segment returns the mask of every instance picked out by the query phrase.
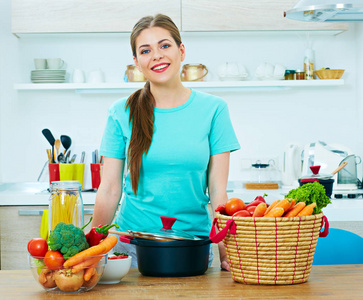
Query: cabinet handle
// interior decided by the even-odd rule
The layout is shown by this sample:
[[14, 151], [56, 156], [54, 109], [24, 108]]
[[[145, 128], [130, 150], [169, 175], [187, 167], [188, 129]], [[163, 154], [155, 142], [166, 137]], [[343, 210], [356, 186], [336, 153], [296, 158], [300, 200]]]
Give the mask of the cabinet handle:
[[42, 216], [43, 212], [43, 210], [23, 210], [19, 209], [18, 211], [18, 215], [21, 216], [38, 216], [38, 215]]
[[[18, 215], [21, 216], [38, 216], [38, 215], [42, 216], [43, 212], [43, 210], [18, 210]], [[93, 209], [85, 209], [84, 212], [85, 215], [92, 215], [94, 211]]]

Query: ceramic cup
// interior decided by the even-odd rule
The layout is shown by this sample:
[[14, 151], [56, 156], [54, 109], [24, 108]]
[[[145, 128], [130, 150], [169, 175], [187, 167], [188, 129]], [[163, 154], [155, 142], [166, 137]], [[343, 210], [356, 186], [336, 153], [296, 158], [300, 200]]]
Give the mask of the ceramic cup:
[[64, 65], [64, 61], [62, 59], [58, 58], [50, 58], [45, 61], [47, 61], [47, 65], [48, 69], [52, 69], [54, 70], [61, 69], [63, 66]]
[[75, 69], [73, 72], [72, 77], [72, 82], [75, 83], [83, 83], [85, 82], [85, 78], [84, 73], [83, 71], [79, 69]]
[[47, 63], [46, 59], [45, 59], [38, 58], [34, 59], [34, 64], [36, 69], [46, 69], [47, 67]]
[[102, 71], [100, 70], [94, 70], [89, 73], [87, 82], [90, 83], [100, 83], [104, 82], [104, 76]]

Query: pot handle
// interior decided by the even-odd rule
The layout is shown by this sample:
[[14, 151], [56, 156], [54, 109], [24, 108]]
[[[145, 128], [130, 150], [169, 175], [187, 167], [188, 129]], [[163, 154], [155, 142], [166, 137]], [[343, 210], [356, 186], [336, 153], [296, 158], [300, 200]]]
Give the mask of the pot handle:
[[326, 237], [329, 233], [329, 223], [327, 217], [324, 215], [322, 219], [322, 221], [320, 230], [324, 227], [324, 231], [319, 233], [319, 237]]
[[120, 236], [119, 238], [121, 242], [131, 244], [138, 245], [138, 242], [136, 240], [135, 241], [133, 237], [127, 236]]
[[231, 234], [236, 234], [236, 225], [233, 219], [226, 222], [226, 226], [220, 231], [216, 234], [216, 231], [215, 226], [217, 222], [217, 218], [214, 218], [210, 234], [209, 236], [210, 240], [214, 243], [218, 243], [222, 241], [226, 236], [229, 229]]

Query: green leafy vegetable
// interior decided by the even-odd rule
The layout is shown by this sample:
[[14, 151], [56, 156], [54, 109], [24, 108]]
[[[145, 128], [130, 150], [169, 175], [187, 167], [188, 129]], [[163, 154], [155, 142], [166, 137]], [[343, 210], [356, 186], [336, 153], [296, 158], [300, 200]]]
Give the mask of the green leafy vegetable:
[[329, 197], [326, 196], [325, 190], [324, 186], [317, 182], [307, 183], [301, 186], [296, 189], [291, 190], [286, 196], [286, 198], [292, 198], [296, 200], [296, 202], [303, 202], [308, 205], [314, 202], [316, 203], [316, 207], [314, 209], [313, 214], [317, 214], [321, 213], [323, 208], [332, 203]]

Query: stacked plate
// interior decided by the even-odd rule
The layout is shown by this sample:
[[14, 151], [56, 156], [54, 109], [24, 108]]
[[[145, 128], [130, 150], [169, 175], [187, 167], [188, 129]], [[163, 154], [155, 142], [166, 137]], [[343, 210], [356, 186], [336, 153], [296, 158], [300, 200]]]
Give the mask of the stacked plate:
[[64, 83], [66, 78], [66, 70], [61, 70], [57, 69], [57, 70], [48, 69], [45, 69], [41, 70], [32, 70], [31, 73], [31, 81], [34, 83]]

